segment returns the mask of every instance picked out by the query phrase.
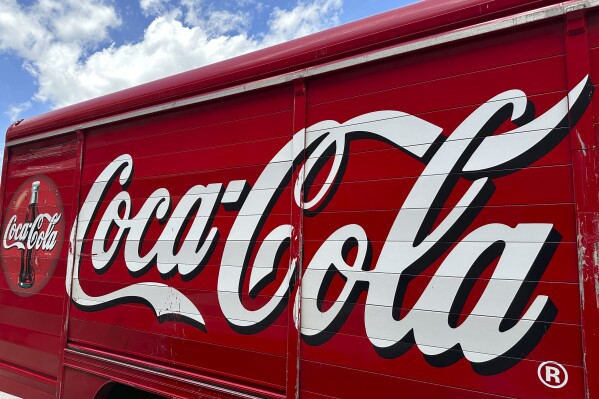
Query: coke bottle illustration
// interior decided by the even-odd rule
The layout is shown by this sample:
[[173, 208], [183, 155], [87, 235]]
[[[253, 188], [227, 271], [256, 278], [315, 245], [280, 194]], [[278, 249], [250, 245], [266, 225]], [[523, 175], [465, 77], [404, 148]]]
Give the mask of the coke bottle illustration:
[[[35, 278], [35, 272], [33, 266], [33, 254], [34, 248], [30, 248], [27, 242], [24, 242], [25, 248], [21, 252], [21, 264], [18, 282], [19, 287], [24, 288], [30, 288], [33, 286]], [[34, 228], [33, 224], [38, 214], [38, 193], [40, 184], [39, 180], [32, 183], [30, 200], [25, 219], [25, 224], [30, 225], [32, 230]]]

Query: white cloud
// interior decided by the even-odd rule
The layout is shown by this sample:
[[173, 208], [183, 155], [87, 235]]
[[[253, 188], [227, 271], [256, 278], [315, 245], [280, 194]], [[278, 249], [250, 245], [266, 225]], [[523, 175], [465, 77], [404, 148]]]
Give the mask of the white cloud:
[[324, 0], [308, 2], [306, 1], [300, 1], [298, 5], [291, 10], [287, 10], [275, 8], [271, 15], [269, 26], [269, 31], [264, 40], [265, 44], [270, 45], [278, 43], [307, 35], [327, 28], [339, 24], [339, 16], [342, 5], [342, 0]]
[[120, 25], [120, 21], [114, 8], [102, 1], [84, 0], [39, 0], [37, 10], [39, 17], [54, 36], [57, 41], [62, 42], [95, 43], [107, 39], [108, 35], [108, 28], [115, 27]]
[[42, 56], [54, 43], [86, 45], [96, 44], [108, 38], [108, 29], [118, 27], [121, 22], [113, 6], [106, 4], [101, 0], [39, 0], [33, 5], [28, 7], [20, 5], [16, 0], [0, 0], [0, 50], [11, 50], [26, 59], [33, 60]]
[[241, 0], [234, 9], [215, 9], [214, 5], [201, 0], [140, 0], [140, 8], [147, 16], [152, 15], [153, 19], [139, 42], [116, 45], [109, 42], [110, 30], [118, 27], [121, 22], [113, 5], [103, 0], [39, 0], [30, 7], [21, 6], [14, 0], [0, 0], [0, 51], [14, 52], [24, 60], [24, 67], [37, 81], [39, 87], [34, 99], [59, 107], [202, 66], [311, 33], [338, 24], [343, 0], [300, 0], [294, 8], [287, 10], [276, 8], [271, 12], [266, 32], [252, 36], [247, 33], [251, 23], [250, 15], [240, 6], [257, 6], [262, 3], [252, 0]]
[[[84, 61], [77, 63], [69, 63], [72, 69], [61, 74], [69, 74], [68, 79], [62, 79], [55, 73], [47, 84], [42, 86], [39, 93], [45, 98], [53, 98], [53, 102], [60, 106], [121, 89], [153, 80], [227, 58], [258, 48], [256, 43], [244, 35], [209, 38], [202, 29], [186, 27], [173, 15], [156, 18], [148, 27], [142, 41], [117, 47], [112, 46], [93, 54]], [[78, 88], [57, 99], [55, 93], [65, 91], [60, 87], [52, 87], [50, 83], [66, 84], [68, 80], [69, 85]]]
[[225, 10], [216, 10], [202, 14], [195, 11], [186, 13], [185, 21], [188, 25], [199, 27], [206, 31], [209, 35], [220, 35], [230, 33], [241, 32], [245, 32], [249, 26], [251, 19], [248, 13], [242, 12], [243, 11], [232, 12]]
[[39, 0], [31, 6], [24, 6], [13, 0], [0, 0], [0, 50], [14, 54], [23, 59], [24, 68], [37, 80], [39, 88], [34, 100], [48, 101], [53, 105], [63, 105], [66, 97], [76, 101], [80, 99], [68, 92], [76, 88], [72, 86], [73, 79], [77, 74], [77, 65], [88, 51], [93, 51], [94, 47], [109, 37], [109, 29], [119, 26], [121, 22], [114, 7], [101, 0]]
[[159, 15], [167, 10], [170, 2], [169, 0], [140, 0], [140, 7], [142, 11], [145, 15]]
[[33, 59], [40, 55], [48, 45], [51, 39], [47, 36], [48, 32], [47, 30], [38, 19], [29, 17], [28, 13], [22, 11], [19, 5], [13, 0], [0, 0], [0, 50], [12, 50], [25, 59]]
[[28, 101], [18, 104], [14, 104], [9, 107], [5, 112], [11, 122], [17, 121], [19, 118], [20, 114], [27, 110], [31, 108], [32, 104], [30, 101]]

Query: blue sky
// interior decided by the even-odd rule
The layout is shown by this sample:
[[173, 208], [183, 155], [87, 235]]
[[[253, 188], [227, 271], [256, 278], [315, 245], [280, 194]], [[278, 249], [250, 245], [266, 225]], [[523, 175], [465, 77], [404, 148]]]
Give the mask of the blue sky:
[[219, 0], [0, 0], [0, 131], [2, 144], [6, 129], [13, 121], [170, 75], [258, 49], [415, 2], [411, 0]]

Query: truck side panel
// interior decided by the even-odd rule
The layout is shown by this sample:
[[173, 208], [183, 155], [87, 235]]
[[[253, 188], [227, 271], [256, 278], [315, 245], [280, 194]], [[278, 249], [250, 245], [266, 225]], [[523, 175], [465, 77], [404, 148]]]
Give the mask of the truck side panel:
[[113, 381], [173, 397], [348, 398], [358, 397], [509, 398], [588, 398], [596, 385], [589, 377], [598, 353], [594, 341], [597, 323], [597, 168], [594, 84], [598, 81], [599, 15], [582, 11], [445, 44], [369, 62], [313, 75], [311, 68], [282, 78], [270, 86], [181, 107], [166, 104], [160, 112], [80, 129], [73, 133], [9, 147], [4, 182], [0, 292], [0, 387], [23, 397], [89, 397], [108, 392]]
[[[471, 175], [453, 167], [430, 169], [431, 162], [451, 162], [451, 158], [424, 161], [388, 143], [365, 135], [346, 144], [343, 173], [333, 198], [319, 214], [305, 218], [305, 258], [308, 263], [340, 227], [356, 223], [363, 231], [372, 255], [367, 265], [351, 264], [351, 271], [329, 271], [331, 280], [324, 294], [304, 297], [302, 309], [310, 308], [312, 302], [321, 301], [320, 310], [302, 312], [301, 327], [310, 338], [301, 344], [301, 392], [329, 397], [351, 397], [355, 391], [365, 391], [378, 398], [402, 395], [429, 397], [492, 397], [567, 398], [584, 397], [580, 307], [571, 149], [567, 126], [558, 127], [555, 140], [520, 165], [499, 165]], [[469, 116], [497, 100], [496, 95], [515, 89], [524, 93], [510, 92], [507, 97], [525, 95], [534, 106], [536, 119], [567, 96], [564, 24], [556, 21], [498, 34], [311, 79], [308, 85], [308, 126], [329, 118], [341, 123], [382, 110], [399, 110], [443, 128], [440, 153], [459, 138], [459, 127]], [[476, 336], [465, 332], [461, 341], [442, 338], [473, 324], [494, 324], [495, 307], [477, 307], [493, 285], [507, 293], [525, 285], [529, 291], [518, 299], [520, 310], [511, 314], [513, 325], [540, 295], [549, 297], [558, 311], [542, 325], [542, 334], [529, 336], [529, 342], [506, 354], [491, 342], [499, 337], [487, 336], [489, 344], [480, 346], [495, 358], [486, 364], [470, 360], [478, 357], [465, 351]], [[557, 233], [545, 242], [544, 266], [519, 281], [498, 273], [500, 259], [510, 256], [507, 247], [523, 253], [539, 250], [535, 239], [505, 238], [503, 250], [481, 255], [464, 278], [444, 268], [461, 247], [467, 253], [490, 247], [490, 243], [471, 238], [478, 230], [501, 225], [511, 228], [550, 222]], [[468, 207], [476, 215], [459, 223], [452, 238], [421, 264], [412, 264], [401, 281], [397, 274], [415, 246], [392, 240], [410, 240], [412, 226], [428, 208], [431, 196], [437, 196], [432, 206], [437, 215], [425, 228], [430, 236], [455, 209], [473, 183], [489, 176], [493, 186], [488, 198]], [[544, 385], [537, 375], [541, 364], [547, 361], [559, 362], [568, 371], [568, 383], [558, 390]], [[509, 132], [519, 124], [510, 121], [508, 110], [486, 135], [512, 134], [526, 137], [551, 126], [552, 121], [513, 133]], [[457, 285], [464, 290], [443, 299], [464, 304], [445, 308], [422, 301], [427, 294]], [[331, 325], [323, 324], [322, 319], [344, 302], [346, 307]], [[423, 194], [422, 187], [433, 187], [444, 174], [449, 180], [441, 191]], [[400, 135], [404, 115], [385, 122]], [[368, 281], [347, 299], [345, 289], [359, 280]], [[354, 126], [355, 131], [366, 130], [378, 121], [370, 119]], [[427, 326], [428, 332], [418, 332], [418, 319]], [[482, 146], [485, 136], [473, 139], [473, 146]], [[398, 327], [403, 323], [416, 327], [411, 331]], [[306, 293], [308, 281], [304, 274], [302, 291]], [[387, 332], [396, 326], [398, 336]], [[381, 260], [382, 253], [395, 258]], [[496, 152], [509, 150], [498, 145]], [[384, 280], [398, 281], [386, 286]]]
[[[19, 275], [26, 250], [18, 247], [8, 231], [3, 237], [3, 277], [0, 281], [0, 360], [8, 365], [4, 375], [14, 388], [14, 393], [29, 397], [54, 397], [60, 370], [61, 336], [63, 329], [63, 308], [66, 296], [64, 280], [69, 247], [59, 240], [53, 247], [34, 247], [35, 259], [33, 266], [35, 277], [33, 287], [27, 288], [19, 287]], [[77, 189], [74, 184], [77, 150], [75, 135], [66, 135], [58, 138], [12, 147], [8, 150], [9, 162], [7, 166], [4, 189], [3, 218], [15, 227], [24, 220], [32, 190], [32, 182], [40, 180], [38, 214], [57, 215], [60, 219], [55, 229], [61, 229], [64, 238], [64, 230], [72, 228], [73, 209], [72, 198]], [[27, 374], [26, 380], [11, 373], [11, 368], [14, 372]], [[10, 230], [6, 223], [3, 228]], [[30, 391], [30, 383], [35, 391]]]
[[[194, 211], [177, 209], [182, 197], [192, 190], [207, 192], [198, 205], [216, 200], [205, 234], [213, 226], [218, 229], [218, 234], [204, 259], [195, 263], [189, 256], [175, 269], [162, 271], [152, 262], [135, 273], [131, 271], [141, 265], [118, 253], [101, 274], [96, 273], [90, 258], [95, 243], [105, 239], [98, 233], [84, 239], [80, 272], [75, 278], [86, 294], [95, 298], [123, 288], [140, 278], [145, 282], [168, 283], [161, 290], [167, 296], [170, 287], [177, 289], [197, 306], [205, 322], [205, 329], [171, 320], [158, 319], [147, 305], [133, 301], [103, 311], [99, 301], [98, 311], [81, 310], [72, 305], [70, 312], [68, 343], [82, 347], [90, 347], [146, 360], [185, 368], [200, 375], [222, 380], [223, 385], [234, 382], [274, 392], [283, 392], [285, 386], [287, 315], [285, 309], [262, 334], [244, 336], [232, 330], [222, 315], [216, 293], [218, 275], [221, 268], [241, 268], [239, 264], [220, 265], [224, 245], [235, 216], [221, 201], [231, 182], [237, 180], [255, 181], [270, 158], [291, 139], [292, 93], [290, 87], [279, 87], [222, 101], [86, 132], [81, 187], [83, 204], [92, 185], [101, 181], [98, 177], [106, 166], [123, 154], [131, 154], [134, 162], [134, 177], [127, 190], [131, 200], [131, 217], [140, 212], [147, 199], [159, 196], [158, 189], [166, 189], [171, 202], [170, 223], [152, 222], [146, 229], [142, 240], [128, 236], [126, 247], [134, 248], [141, 257], [157, 248], [164, 253], [176, 254], [193, 227]], [[265, 230], [290, 221], [290, 189], [280, 189], [271, 216], [264, 225]], [[118, 192], [124, 190], [114, 182], [98, 207], [98, 214], [89, 227], [93, 233], [108, 216], [103, 216]], [[274, 293], [267, 291], [255, 298], [243, 298], [258, 307]], [[286, 251], [281, 254], [280, 265], [282, 273], [288, 268], [289, 257]], [[181, 228], [177, 239], [173, 226], [178, 223]], [[280, 165], [289, 167], [290, 153]], [[115, 228], [109, 236], [112, 240], [117, 233]], [[235, 296], [235, 292], [226, 292], [225, 296]], [[231, 192], [240, 194], [239, 189], [231, 188]], [[263, 235], [255, 238], [259, 242], [265, 239]], [[189, 270], [184, 276], [179, 270]]]

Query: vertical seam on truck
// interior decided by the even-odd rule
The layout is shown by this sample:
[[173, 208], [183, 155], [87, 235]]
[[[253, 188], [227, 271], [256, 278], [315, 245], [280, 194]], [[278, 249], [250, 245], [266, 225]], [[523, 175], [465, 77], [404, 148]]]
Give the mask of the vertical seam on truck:
[[[598, 183], [597, 178], [597, 151], [592, 118], [593, 107], [589, 105], [589, 109], [577, 120], [572, 117], [572, 112], [568, 112], [568, 124], [571, 128], [570, 136], [572, 167], [572, 186], [575, 203], [575, 217], [577, 240], [577, 262], [579, 277], [581, 309], [581, 350], [583, 357], [585, 397], [590, 398], [597, 386], [593, 381], [594, 365], [596, 361], [597, 347], [593, 343], [594, 338], [589, 331], [596, 331], [598, 305], [595, 283], [597, 279], [597, 250], [596, 246], [598, 211], [596, 200]], [[564, 30], [564, 38], [566, 66], [566, 83], [569, 90], [582, 76], [591, 74], [588, 35], [588, 16], [583, 7], [566, 6], [566, 14]], [[571, 110], [573, 105], [569, 104]]]
[[[81, 182], [83, 162], [84, 134], [81, 130], [77, 130], [76, 133], [77, 144], [76, 167], [74, 179], [74, 184], [76, 188], [75, 198], [71, 200], [73, 204], [71, 217], [73, 222], [71, 229], [74, 233], [72, 242], [69, 238], [69, 245], [72, 249], [72, 265], [75, 266], [77, 256], [76, 245], [78, 221], [77, 216], [79, 212], [79, 207], [81, 192]], [[59, 379], [57, 389], [57, 397], [60, 398], [63, 396], [63, 392], [66, 367], [65, 366], [65, 352], [67, 349], [69, 320], [70, 314], [70, 300], [72, 291], [73, 273], [68, 274], [68, 269], [64, 279], [70, 278], [72, 280], [68, 284], [68, 290], [65, 289], [65, 298], [63, 306], [63, 317], [62, 330], [60, 340], [61, 345], [59, 363]], [[68, 267], [68, 261], [66, 267]]]
[[[300, 356], [301, 322], [300, 308], [301, 302], [301, 282], [303, 258], [303, 190], [297, 199], [292, 193], [290, 200], [292, 233], [290, 245], [290, 255], [289, 268], [295, 264], [294, 280], [296, 289], [289, 289], [289, 301], [291, 305], [288, 316], [287, 347], [287, 370], [286, 399], [299, 399], [300, 379]], [[293, 111], [292, 130], [292, 154], [299, 154], [292, 164], [292, 182], [303, 182], [303, 168], [300, 168], [301, 163], [305, 162], [306, 156], [305, 152], [307, 101], [306, 83], [304, 79], [298, 79], [293, 82], [294, 107]]]

